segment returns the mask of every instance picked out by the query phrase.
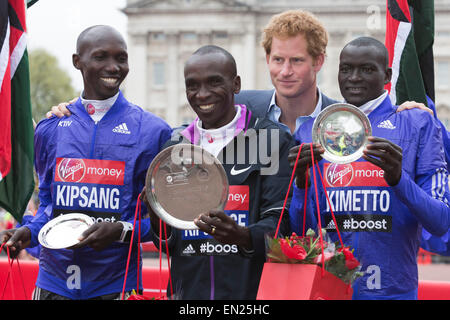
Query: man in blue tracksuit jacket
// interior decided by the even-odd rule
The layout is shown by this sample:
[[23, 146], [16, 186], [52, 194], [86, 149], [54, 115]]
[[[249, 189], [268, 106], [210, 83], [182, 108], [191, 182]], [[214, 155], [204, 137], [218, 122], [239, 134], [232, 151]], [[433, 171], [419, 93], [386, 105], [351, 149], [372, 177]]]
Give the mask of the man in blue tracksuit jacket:
[[[338, 228], [345, 244], [353, 248], [365, 274], [354, 283], [353, 299], [417, 299], [418, 277], [416, 257], [420, 243], [422, 227], [439, 237], [449, 230], [450, 218], [448, 178], [440, 128], [428, 112], [417, 109], [397, 113], [384, 89], [384, 84], [390, 81], [391, 71], [387, 64], [387, 51], [383, 44], [372, 38], [363, 37], [350, 42], [341, 52], [339, 68], [339, 83], [341, 92], [347, 102], [357, 106], [367, 114], [372, 126], [372, 135], [361, 159], [349, 164], [333, 164], [321, 159], [322, 147], [314, 146], [313, 152], [319, 163]], [[300, 156], [290, 213], [291, 228], [296, 232], [301, 232], [303, 224], [304, 194], [306, 164], [311, 162], [310, 144], [305, 144]], [[322, 227], [327, 229], [333, 241], [338, 241], [336, 230], [319, 176], [317, 175]], [[315, 206], [315, 192], [313, 187], [308, 187], [308, 193], [306, 225], [314, 228], [318, 226]], [[312, 141], [311, 133], [313, 120], [303, 125], [296, 138], [301, 143], [308, 143]], [[290, 154], [291, 164], [297, 155], [298, 147], [294, 147]]]
[[[434, 235], [430, 233], [424, 228], [422, 231], [422, 236], [421, 247], [426, 250], [440, 255], [446, 256], [450, 256], [450, 229], [447, 233], [440, 237]], [[445, 156], [447, 163], [447, 171], [450, 171], [450, 132], [446, 130], [445, 126], [438, 119], [434, 103], [427, 95], [427, 102], [429, 107], [433, 112], [434, 117], [438, 122], [441, 128], [442, 132], [444, 147], [446, 156]]]
[[[7, 245], [17, 246], [16, 240], [30, 239], [30, 247], [38, 245], [38, 234], [43, 225], [60, 214], [77, 212], [89, 215], [96, 223], [84, 233], [84, 239], [73, 248], [56, 250], [42, 247], [39, 258], [39, 270], [34, 299], [117, 299], [122, 291], [136, 202], [145, 182], [146, 171], [152, 160], [170, 138], [171, 128], [161, 119], [126, 100], [118, 88], [128, 72], [126, 45], [121, 35], [110, 26], [98, 26], [86, 29], [80, 36], [77, 43], [77, 52], [74, 56], [74, 66], [83, 73], [84, 89], [80, 98], [68, 107], [73, 116], [60, 118], [54, 117], [41, 121], [35, 129], [35, 165], [39, 180], [39, 191], [40, 206], [34, 219], [14, 233]], [[137, 285], [137, 238], [133, 246], [125, 291], [130, 292]], [[141, 234], [149, 236], [150, 225], [148, 220], [142, 223]]]

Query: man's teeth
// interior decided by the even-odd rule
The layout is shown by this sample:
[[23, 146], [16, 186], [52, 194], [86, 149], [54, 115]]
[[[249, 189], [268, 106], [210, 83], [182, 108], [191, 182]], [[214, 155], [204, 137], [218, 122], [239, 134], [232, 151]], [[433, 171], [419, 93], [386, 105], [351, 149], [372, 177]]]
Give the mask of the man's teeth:
[[214, 104], [210, 104], [206, 105], [200, 105], [199, 107], [201, 110], [206, 111], [212, 109], [214, 106]]
[[101, 80], [109, 84], [115, 84], [117, 81], [117, 79], [115, 78], [101, 78]]

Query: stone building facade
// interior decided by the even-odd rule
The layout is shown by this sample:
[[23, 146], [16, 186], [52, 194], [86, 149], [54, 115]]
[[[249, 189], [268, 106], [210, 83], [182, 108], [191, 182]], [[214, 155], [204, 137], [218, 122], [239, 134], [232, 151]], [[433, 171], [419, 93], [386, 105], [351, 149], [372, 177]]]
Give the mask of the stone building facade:
[[[330, 97], [341, 99], [337, 83], [337, 67], [339, 53], [345, 43], [358, 36], [365, 35], [373, 36], [384, 43], [386, 4], [386, 0], [319, 0], [315, 1], [295, 0], [128, 0], [123, 12], [128, 16], [128, 37], [130, 72], [124, 85], [124, 90], [130, 100], [164, 118], [170, 125], [175, 126], [191, 121], [195, 116], [187, 103], [184, 90], [183, 66], [187, 58], [201, 45], [212, 44], [221, 46], [231, 52], [236, 59], [243, 89], [266, 89], [272, 87], [267, 69], [264, 51], [260, 44], [262, 30], [272, 15], [285, 10], [301, 8], [312, 12], [323, 22], [329, 33], [329, 41], [326, 61], [318, 77], [319, 87]], [[435, 0], [435, 43], [434, 47], [435, 59], [436, 96], [439, 117], [450, 127], [450, 0]]]

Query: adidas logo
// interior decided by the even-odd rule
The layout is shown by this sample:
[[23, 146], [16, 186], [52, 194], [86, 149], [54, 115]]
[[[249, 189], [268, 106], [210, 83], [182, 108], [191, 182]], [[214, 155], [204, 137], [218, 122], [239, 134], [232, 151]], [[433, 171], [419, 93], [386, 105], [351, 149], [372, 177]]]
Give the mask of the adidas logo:
[[384, 121], [383, 121], [376, 127], [381, 128], [390, 129], [392, 130], [396, 128], [391, 122], [390, 120], [386, 120]]
[[192, 248], [192, 244], [189, 244], [183, 251], [182, 253], [185, 254], [192, 254], [196, 253], [193, 247]]
[[325, 229], [328, 230], [336, 230], [336, 226], [334, 222], [334, 220], [331, 220], [328, 224]]
[[126, 123], [123, 123], [115, 127], [112, 131], [116, 133], [128, 134], [132, 134], [131, 133], [128, 129]]

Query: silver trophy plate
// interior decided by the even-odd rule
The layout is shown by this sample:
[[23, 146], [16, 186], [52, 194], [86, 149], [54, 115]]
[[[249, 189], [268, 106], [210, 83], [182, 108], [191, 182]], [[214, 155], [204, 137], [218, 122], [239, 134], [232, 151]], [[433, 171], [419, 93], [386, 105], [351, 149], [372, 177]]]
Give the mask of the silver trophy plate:
[[152, 209], [166, 223], [178, 229], [199, 229], [192, 221], [202, 213], [207, 213], [213, 209], [223, 209], [228, 198], [228, 180], [222, 164], [212, 155], [201, 147], [189, 144], [178, 144], [162, 150], [154, 159], [148, 169], [146, 179], [146, 195]]
[[93, 219], [87, 215], [79, 213], [70, 213], [61, 215], [51, 220], [42, 227], [38, 235], [38, 239], [41, 245], [50, 249], [59, 249], [68, 248], [78, 243], [79, 243], [78, 237], [94, 223]]
[[368, 137], [372, 135], [372, 131], [370, 122], [366, 115], [358, 108], [352, 105], [344, 103], [337, 103], [327, 107], [321, 111], [314, 122], [312, 132], [312, 138], [314, 143], [319, 143], [325, 150], [322, 157], [331, 162], [341, 164], [349, 163], [355, 161], [361, 157], [364, 149], [368, 142]]

